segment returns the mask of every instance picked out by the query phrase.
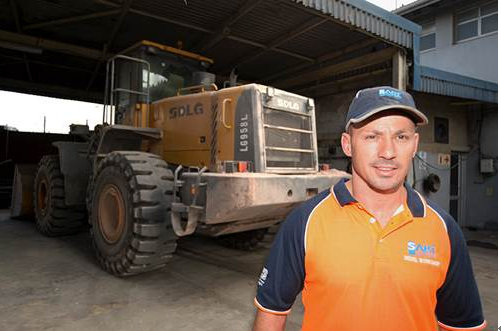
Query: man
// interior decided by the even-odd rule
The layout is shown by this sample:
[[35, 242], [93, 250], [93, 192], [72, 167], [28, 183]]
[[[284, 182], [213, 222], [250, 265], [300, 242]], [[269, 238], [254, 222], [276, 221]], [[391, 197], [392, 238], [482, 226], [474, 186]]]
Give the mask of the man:
[[466, 245], [460, 229], [454, 219], [433, 202], [428, 201], [404, 182], [417, 149], [419, 137], [415, 126], [427, 124], [427, 117], [415, 108], [413, 99], [408, 93], [389, 87], [376, 87], [359, 91], [350, 106], [346, 120], [346, 129], [341, 138], [342, 149], [352, 161], [352, 179], [340, 181], [329, 190], [323, 192], [294, 210], [282, 225], [272, 247], [259, 281], [255, 303], [258, 309], [254, 326], [255, 331], [283, 330], [287, 314], [301, 290], [304, 307], [303, 330], [366, 331], [431, 331], [440, 328], [444, 330], [480, 330], [486, 327]]

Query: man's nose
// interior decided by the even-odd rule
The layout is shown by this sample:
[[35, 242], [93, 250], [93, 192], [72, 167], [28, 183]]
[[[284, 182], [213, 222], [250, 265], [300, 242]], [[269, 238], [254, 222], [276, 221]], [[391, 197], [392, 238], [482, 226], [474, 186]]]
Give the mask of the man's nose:
[[389, 136], [384, 136], [380, 141], [379, 151], [379, 155], [381, 158], [388, 159], [392, 159], [396, 157], [396, 152], [395, 143], [391, 137]]

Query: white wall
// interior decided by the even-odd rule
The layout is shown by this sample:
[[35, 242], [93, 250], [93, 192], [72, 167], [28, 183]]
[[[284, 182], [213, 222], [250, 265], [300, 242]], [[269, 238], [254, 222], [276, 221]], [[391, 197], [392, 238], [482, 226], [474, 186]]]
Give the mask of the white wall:
[[[436, 48], [432, 50], [421, 52], [420, 59], [421, 65], [451, 72], [483, 80], [497, 83], [497, 75], [498, 63], [497, 59], [498, 49], [498, 35], [497, 33], [454, 44], [453, 35], [454, 28], [453, 21], [453, 13], [439, 15], [435, 18]], [[418, 24], [424, 22], [417, 22]]]

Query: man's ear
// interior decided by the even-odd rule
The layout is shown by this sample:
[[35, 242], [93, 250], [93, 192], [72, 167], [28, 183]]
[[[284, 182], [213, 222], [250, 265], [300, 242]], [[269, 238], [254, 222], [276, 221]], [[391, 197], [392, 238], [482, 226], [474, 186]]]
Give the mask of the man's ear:
[[351, 139], [351, 135], [349, 133], [343, 132], [341, 138], [341, 144], [343, 151], [347, 157], [352, 157]]
[[414, 158], [416, 154], [418, 149], [419, 139], [419, 133], [414, 133], [415, 137], [414, 146], [413, 158]]

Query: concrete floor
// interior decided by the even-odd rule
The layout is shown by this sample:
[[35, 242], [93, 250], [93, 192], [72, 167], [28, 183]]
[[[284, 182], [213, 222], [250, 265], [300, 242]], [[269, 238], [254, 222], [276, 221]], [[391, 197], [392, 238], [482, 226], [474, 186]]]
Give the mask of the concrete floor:
[[[243, 252], [224, 248], [207, 238], [193, 237], [183, 239], [177, 252], [170, 264], [162, 270], [125, 279], [118, 279], [107, 274], [98, 267], [94, 258], [89, 236], [85, 233], [75, 236], [60, 238], [47, 238], [38, 233], [33, 223], [25, 221], [0, 220], [0, 330], [102, 330], [107, 329], [126, 330], [226, 330], [231, 331], [250, 330], [255, 310], [252, 303], [255, 292], [256, 282], [273, 236], [268, 236], [263, 244], [254, 252]], [[471, 246], [470, 250], [483, 302], [485, 314], [490, 324], [489, 330], [497, 330], [497, 250]], [[302, 315], [302, 306], [298, 301], [289, 317], [287, 330], [300, 330]]]

